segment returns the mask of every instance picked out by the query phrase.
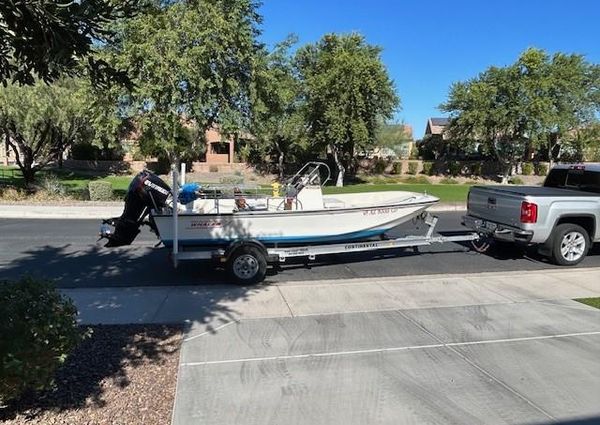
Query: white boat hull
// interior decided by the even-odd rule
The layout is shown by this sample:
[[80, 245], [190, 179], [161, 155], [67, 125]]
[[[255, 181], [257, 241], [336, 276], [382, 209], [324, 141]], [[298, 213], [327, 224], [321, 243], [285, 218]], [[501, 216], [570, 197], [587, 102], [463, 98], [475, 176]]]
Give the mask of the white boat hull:
[[[390, 193], [387, 200], [380, 194], [372, 196], [377, 199], [375, 205], [349, 205], [345, 201], [343, 207], [306, 210], [276, 211], [243, 211], [228, 213], [212, 213], [208, 214], [184, 213], [178, 215], [178, 243], [183, 246], [219, 245], [242, 239], [255, 239], [267, 244], [323, 243], [367, 239], [384, 233], [392, 228], [410, 220], [439, 200], [435, 197], [404, 192], [394, 192], [395, 196]], [[171, 246], [173, 241], [173, 215], [152, 214], [162, 241], [166, 246]], [[368, 194], [353, 197], [363, 203]], [[344, 199], [352, 199], [349, 195]]]

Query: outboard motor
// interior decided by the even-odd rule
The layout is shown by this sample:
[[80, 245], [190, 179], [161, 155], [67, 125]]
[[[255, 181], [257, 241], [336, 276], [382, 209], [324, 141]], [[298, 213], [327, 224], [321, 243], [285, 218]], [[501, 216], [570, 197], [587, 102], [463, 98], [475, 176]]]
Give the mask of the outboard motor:
[[[144, 221], [152, 209], [157, 210], [166, 206], [166, 201], [171, 193], [171, 189], [160, 177], [147, 170], [145, 170], [136, 175], [130, 184], [125, 199], [125, 207], [121, 217], [104, 220], [100, 232], [100, 239], [105, 238], [109, 240], [104, 247], [114, 247], [130, 245], [140, 231], [139, 229], [141, 225], [148, 224], [156, 234], [157, 230], [151, 217], [149, 221]], [[114, 226], [114, 232], [110, 227]]]

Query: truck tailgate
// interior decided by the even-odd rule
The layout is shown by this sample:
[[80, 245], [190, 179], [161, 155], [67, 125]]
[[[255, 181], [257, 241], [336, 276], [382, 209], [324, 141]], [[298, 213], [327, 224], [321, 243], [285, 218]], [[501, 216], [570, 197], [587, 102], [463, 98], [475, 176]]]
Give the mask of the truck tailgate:
[[496, 188], [488, 186], [473, 186], [469, 192], [468, 207], [468, 214], [485, 220], [510, 226], [519, 227], [520, 223], [521, 205], [525, 197], [525, 195], [516, 191], [506, 190], [502, 190], [505, 188]]

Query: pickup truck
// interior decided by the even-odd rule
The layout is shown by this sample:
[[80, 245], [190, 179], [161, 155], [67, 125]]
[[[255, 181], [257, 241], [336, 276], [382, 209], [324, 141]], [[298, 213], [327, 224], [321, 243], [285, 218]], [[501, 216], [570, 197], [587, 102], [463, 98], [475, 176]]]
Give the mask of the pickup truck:
[[489, 241], [502, 241], [537, 246], [540, 253], [551, 258], [558, 265], [575, 265], [582, 261], [593, 243], [600, 241], [600, 164], [570, 165], [565, 164], [554, 167], [549, 173], [542, 186], [474, 186], [469, 190], [467, 214], [463, 218], [463, 224], [479, 233], [482, 237], [474, 248], [483, 251], [489, 247]]

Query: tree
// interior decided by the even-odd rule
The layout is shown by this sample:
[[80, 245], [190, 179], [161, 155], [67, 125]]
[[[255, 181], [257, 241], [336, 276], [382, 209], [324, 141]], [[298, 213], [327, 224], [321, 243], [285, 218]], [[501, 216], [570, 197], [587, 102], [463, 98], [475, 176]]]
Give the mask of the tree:
[[534, 49], [528, 49], [519, 58], [518, 65], [524, 69], [522, 80], [526, 107], [525, 112], [529, 122], [528, 131], [532, 139], [540, 149], [545, 149], [551, 166], [554, 159], [561, 159], [561, 149], [566, 135], [586, 126], [594, 120], [596, 112], [600, 110], [600, 103], [596, 95], [600, 89], [600, 70], [598, 66], [587, 63], [582, 55], [556, 53], [551, 57], [542, 50]]
[[30, 86], [20, 86], [12, 83], [0, 88], [0, 135], [15, 154], [16, 161], [23, 175], [26, 185], [30, 186], [34, 182], [35, 174], [51, 162], [57, 160], [69, 145], [90, 135], [87, 121], [80, 80], [68, 78], [49, 85], [39, 81]]
[[257, 65], [251, 93], [252, 107], [251, 133], [257, 140], [255, 147], [267, 154], [275, 153], [277, 159], [277, 170], [281, 181], [284, 177], [284, 164], [297, 154], [301, 153], [306, 147], [305, 128], [302, 110], [301, 86], [296, 74], [293, 62], [289, 50], [296, 41], [296, 37], [289, 37], [277, 45], [271, 53], [263, 49], [257, 56]]
[[600, 162], [600, 122], [595, 121], [575, 130], [567, 133], [563, 138], [561, 145], [561, 158], [571, 162], [580, 162], [585, 161]]
[[474, 79], [455, 83], [451, 86], [448, 100], [440, 106], [441, 110], [451, 114], [449, 132], [455, 143], [471, 143], [475, 140], [481, 141], [485, 150], [496, 158], [502, 165], [503, 182], [507, 180], [517, 163], [536, 148], [546, 147], [551, 158], [552, 152], [563, 135], [589, 122], [598, 108], [597, 96], [598, 86], [598, 67], [586, 63], [581, 56], [557, 54], [551, 59], [542, 50], [528, 49], [519, 58], [516, 63], [502, 68], [491, 67]]
[[99, 88], [88, 81], [84, 81], [83, 87], [83, 91], [85, 95], [86, 113], [92, 135], [90, 142], [98, 148], [102, 149], [104, 158], [109, 159], [111, 152], [120, 151], [122, 139], [127, 134], [135, 130], [135, 118], [131, 109], [131, 104], [129, 92], [122, 86], [113, 84], [108, 87]]
[[364, 37], [358, 34], [343, 35], [327, 34], [318, 43], [307, 45], [299, 50], [296, 58], [300, 76], [303, 84], [308, 132], [312, 140], [319, 146], [328, 148], [332, 153], [338, 169], [337, 186], [343, 185], [344, 173], [353, 162], [356, 149], [360, 148], [364, 149], [375, 142], [378, 123], [391, 118], [394, 111], [399, 106], [399, 99], [395, 92], [393, 83], [390, 79], [380, 57], [381, 49], [366, 43]]
[[207, 129], [217, 125], [223, 134], [231, 134], [248, 127], [249, 113], [249, 93], [256, 51], [260, 48], [256, 40], [260, 18], [256, 11], [258, 5], [252, 0], [197, 0], [191, 1], [160, 2], [159, 6], [125, 23], [116, 42], [105, 47], [109, 62], [120, 68], [127, 68], [135, 86], [131, 95], [132, 107], [136, 112], [142, 132], [141, 147], [145, 153], [159, 153], [172, 161], [192, 151], [200, 140], [191, 133], [202, 136]]
[[110, 80], [127, 81], [126, 74], [111, 67], [107, 63], [92, 56], [93, 44], [109, 42], [113, 34], [106, 25], [114, 20], [131, 15], [138, 9], [138, 0], [82, 0], [78, 1], [56, 0], [19, 0], [0, 2], [0, 82], [6, 84], [9, 80], [25, 84], [35, 84], [36, 78], [48, 82], [54, 81], [61, 76], [79, 74], [82, 70], [81, 61], [86, 60], [91, 75], [96, 82], [105, 83]]
[[454, 83], [451, 87], [448, 101], [440, 106], [441, 110], [451, 114], [449, 129], [450, 137], [458, 143], [462, 141], [481, 140], [486, 151], [494, 156], [502, 165], [503, 181], [507, 181], [515, 165], [523, 156], [528, 145], [527, 130], [527, 123], [522, 112], [525, 108], [524, 99], [520, 94], [519, 85], [519, 69], [515, 65], [504, 68], [492, 67], [474, 79], [464, 82]]

